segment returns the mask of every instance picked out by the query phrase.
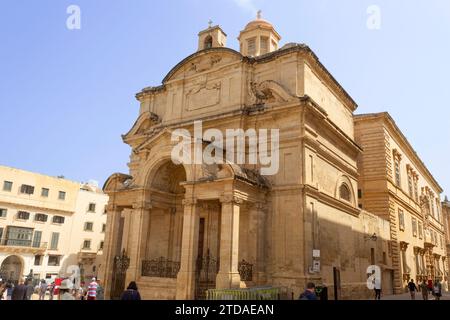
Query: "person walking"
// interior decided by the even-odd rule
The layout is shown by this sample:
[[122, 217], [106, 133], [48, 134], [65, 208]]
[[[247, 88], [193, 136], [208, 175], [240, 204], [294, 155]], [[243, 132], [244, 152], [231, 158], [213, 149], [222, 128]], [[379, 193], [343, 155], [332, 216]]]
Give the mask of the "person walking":
[[420, 287], [420, 288], [422, 295], [423, 300], [428, 300], [429, 290], [428, 291], [428, 286], [425, 280], [423, 280], [419, 287]]
[[89, 282], [87, 293], [87, 300], [96, 300], [97, 295], [97, 291], [98, 283], [96, 282], [96, 278], [94, 277], [90, 283]]
[[5, 297], [6, 300], [12, 300], [12, 294], [14, 286], [13, 285], [9, 280], [6, 284]]
[[31, 280], [27, 280], [25, 281], [26, 291], [26, 300], [31, 300], [32, 296], [34, 292], [34, 287]]
[[418, 292], [418, 289], [412, 278], [408, 284], [408, 288], [411, 296], [411, 300], [415, 300], [415, 294], [417, 290]]
[[97, 282], [96, 299], [97, 300], [104, 300], [104, 289], [101, 285], [101, 281], [97, 279], [96, 282]]
[[122, 293], [121, 298], [121, 300], [141, 300], [141, 297], [137, 287], [136, 282], [132, 281], [131, 281], [128, 286], [126, 290]]
[[45, 297], [48, 285], [44, 279], [42, 279], [40, 284], [39, 287], [39, 300], [45, 300]]
[[380, 300], [381, 298], [381, 279], [375, 279], [374, 282], [375, 299], [376, 300]]
[[14, 288], [12, 292], [11, 300], [27, 300], [27, 288], [23, 281], [20, 281], [18, 285], [16, 286], [14, 286]]
[[59, 300], [75, 300], [74, 296], [71, 293], [71, 291], [73, 287], [73, 285], [70, 279], [66, 279], [62, 281], [60, 286], [59, 289]]
[[304, 292], [299, 296], [299, 300], [318, 300], [318, 299], [315, 293], [315, 284], [311, 282], [309, 282]]
[[435, 298], [435, 300], [440, 300], [440, 299], [442, 295], [442, 287], [441, 283], [437, 280], [435, 280], [433, 288], [433, 294]]

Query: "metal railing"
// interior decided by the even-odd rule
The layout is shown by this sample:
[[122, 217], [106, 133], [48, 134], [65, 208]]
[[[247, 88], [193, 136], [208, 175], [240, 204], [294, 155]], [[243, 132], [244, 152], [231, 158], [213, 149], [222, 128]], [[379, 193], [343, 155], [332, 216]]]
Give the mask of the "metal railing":
[[13, 239], [1, 239], [0, 241], [0, 245], [3, 246], [9, 246], [26, 247], [35, 248], [46, 249], [47, 247], [47, 242], [36, 242], [31, 240]]
[[284, 289], [277, 287], [256, 287], [252, 288], [232, 289], [211, 289], [207, 290], [206, 295], [206, 300], [280, 300], [285, 294]]
[[142, 260], [142, 268], [141, 275], [150, 277], [171, 278], [176, 278], [180, 267], [180, 262], [172, 261], [164, 257], [159, 257], [161, 258], [150, 260]]

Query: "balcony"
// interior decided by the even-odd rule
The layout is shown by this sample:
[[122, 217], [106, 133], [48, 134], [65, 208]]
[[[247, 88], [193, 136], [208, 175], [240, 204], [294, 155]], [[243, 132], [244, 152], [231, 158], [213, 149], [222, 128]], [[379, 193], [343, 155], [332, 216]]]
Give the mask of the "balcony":
[[36, 242], [31, 240], [15, 239], [0, 239], [0, 246], [3, 251], [18, 253], [37, 253], [44, 252], [47, 248], [47, 242]]

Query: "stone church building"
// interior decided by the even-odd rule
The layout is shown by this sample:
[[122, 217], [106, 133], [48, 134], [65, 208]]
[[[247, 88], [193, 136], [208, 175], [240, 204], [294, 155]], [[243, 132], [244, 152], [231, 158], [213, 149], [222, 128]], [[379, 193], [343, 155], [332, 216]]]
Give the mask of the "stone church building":
[[[107, 297], [116, 298], [129, 281], [136, 281], [144, 299], [202, 299], [208, 289], [271, 287], [281, 288], [291, 296], [297, 297], [309, 281], [328, 286], [329, 298], [363, 298], [373, 294], [366, 286], [368, 265], [380, 265], [384, 293], [394, 292], [395, 286], [391, 242], [391, 222], [358, 207], [358, 160], [364, 150], [356, 143], [353, 114], [358, 106], [322, 64], [312, 50], [304, 44], [289, 43], [279, 47], [281, 37], [270, 23], [258, 16], [256, 20], [249, 22], [239, 34], [240, 52], [226, 47], [227, 34], [218, 26], [211, 26], [199, 33], [198, 50], [181, 61], [169, 71], [159, 86], [145, 88], [135, 96], [140, 103], [139, 117], [122, 140], [132, 148], [128, 174], [114, 174], [105, 182], [104, 191], [110, 196], [104, 254], [105, 260], [100, 271], [105, 284]], [[194, 121], [202, 121], [203, 129], [215, 129], [224, 133], [230, 129], [279, 130], [279, 144], [268, 143], [269, 154], [275, 144], [279, 153], [278, 172], [271, 175], [261, 175], [262, 163], [253, 164], [230, 161], [215, 164], [177, 163], [171, 160], [172, 151], [178, 142], [171, 138], [174, 130], [183, 129], [194, 137]], [[204, 137], [200, 144], [205, 148], [208, 141]]]

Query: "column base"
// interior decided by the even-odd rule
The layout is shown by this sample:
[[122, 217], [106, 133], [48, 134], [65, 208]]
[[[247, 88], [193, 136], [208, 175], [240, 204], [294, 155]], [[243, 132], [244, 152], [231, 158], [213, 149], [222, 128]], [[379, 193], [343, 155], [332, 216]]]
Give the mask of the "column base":
[[240, 284], [241, 280], [240, 275], [239, 273], [229, 273], [231, 272], [222, 273], [218, 272], [216, 279], [216, 288], [219, 289], [223, 289], [240, 288]]
[[187, 272], [179, 271], [177, 277], [176, 296], [176, 300], [194, 300], [195, 298], [195, 272]]

